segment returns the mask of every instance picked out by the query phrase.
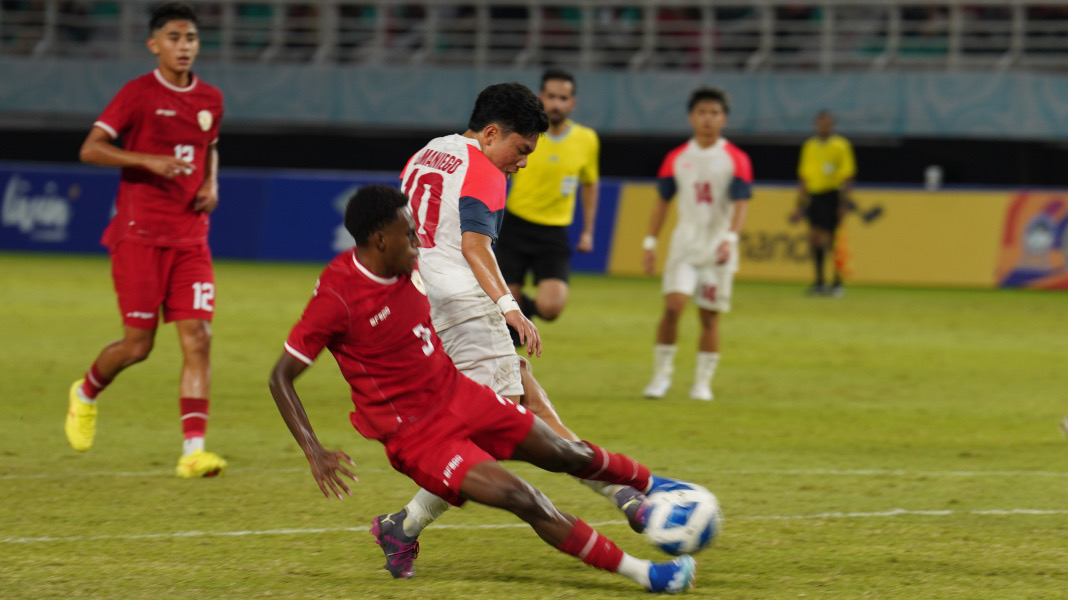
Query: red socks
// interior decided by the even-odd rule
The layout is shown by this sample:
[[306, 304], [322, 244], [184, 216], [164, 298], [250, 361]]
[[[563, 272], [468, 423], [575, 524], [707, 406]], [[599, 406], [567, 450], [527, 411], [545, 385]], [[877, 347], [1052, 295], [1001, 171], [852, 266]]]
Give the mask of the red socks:
[[113, 379], [107, 379], [101, 375], [95, 362], [86, 374], [84, 382], [81, 389], [86, 398], [93, 399], [111, 383]]
[[569, 474], [581, 479], [589, 479], [628, 486], [640, 490], [646, 490], [649, 486], [650, 472], [648, 468], [631, 458], [624, 455], [611, 453], [591, 443], [584, 441], [593, 451], [594, 457], [589, 466], [579, 471]]
[[186, 398], [180, 398], [180, 404], [181, 418], [184, 437], [186, 439], [197, 437], [204, 437], [205, 433], [208, 416], [208, 407], [209, 403], [208, 399]]
[[565, 540], [556, 549], [578, 558], [583, 562], [593, 567], [615, 573], [623, 559], [624, 553], [609, 539], [597, 532], [580, 519], [575, 518], [572, 529]]

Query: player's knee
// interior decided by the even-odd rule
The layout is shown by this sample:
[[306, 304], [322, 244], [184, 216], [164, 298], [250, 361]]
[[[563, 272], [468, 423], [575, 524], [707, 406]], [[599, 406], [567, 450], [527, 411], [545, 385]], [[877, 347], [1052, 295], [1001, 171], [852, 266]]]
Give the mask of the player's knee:
[[528, 483], [519, 480], [507, 484], [507, 488], [503, 490], [505, 505], [507, 509], [524, 521], [529, 523], [546, 519], [553, 514], [552, 504], [545, 495]]
[[201, 323], [196, 326], [185, 329], [181, 335], [181, 343], [183, 351], [187, 356], [190, 355], [207, 356], [210, 352], [211, 340], [212, 337], [210, 328], [207, 323]]
[[554, 472], [569, 473], [573, 473], [578, 472], [588, 467], [591, 461], [594, 457], [589, 445], [581, 441], [571, 441], [561, 438], [558, 441], [554, 458], [553, 468], [547, 469]]
[[563, 311], [564, 307], [563, 303], [538, 303], [537, 307], [538, 315], [541, 318], [546, 321], [552, 321], [558, 318]]

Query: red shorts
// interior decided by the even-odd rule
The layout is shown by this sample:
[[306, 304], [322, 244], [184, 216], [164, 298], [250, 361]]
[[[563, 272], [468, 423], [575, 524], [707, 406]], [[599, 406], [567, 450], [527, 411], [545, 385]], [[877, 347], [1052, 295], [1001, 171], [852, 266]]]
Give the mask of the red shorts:
[[206, 243], [194, 246], [160, 247], [122, 241], [111, 248], [112, 275], [124, 324], [135, 328], [156, 329], [161, 306], [165, 322], [192, 319], [211, 321], [213, 315], [215, 291], [213, 271], [210, 251]]
[[464, 377], [460, 377], [460, 383], [448, 403], [426, 420], [409, 426], [385, 442], [385, 449], [392, 466], [415, 481], [418, 485], [456, 506], [460, 506], [464, 501], [460, 495], [460, 489], [468, 470], [478, 463], [508, 459], [528, 434], [534, 423], [534, 415], [527, 409], [499, 396], [490, 389]]

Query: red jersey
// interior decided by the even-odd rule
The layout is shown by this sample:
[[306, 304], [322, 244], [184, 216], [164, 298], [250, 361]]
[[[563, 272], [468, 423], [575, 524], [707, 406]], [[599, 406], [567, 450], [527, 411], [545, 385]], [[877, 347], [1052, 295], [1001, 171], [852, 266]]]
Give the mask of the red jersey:
[[210, 220], [207, 214], [192, 211], [196, 193], [204, 181], [210, 145], [217, 141], [219, 125], [223, 114], [223, 98], [220, 91], [193, 76], [189, 86], [180, 88], [166, 81], [157, 69], [127, 83], [110, 102], [94, 125], [108, 133], [112, 139], [121, 138], [124, 149], [142, 153], [173, 156], [192, 162], [196, 169], [190, 174], [169, 179], [138, 168], [123, 168], [116, 203], [117, 212], [104, 234], [102, 241], [109, 248], [123, 239], [156, 246], [178, 246], [205, 243]]
[[431, 324], [429, 303], [418, 271], [390, 278], [376, 276], [357, 261], [355, 249], [340, 254], [323, 270], [313, 296], [300, 319], [290, 332], [284, 348], [291, 355], [309, 366], [324, 348], [329, 349], [352, 390], [352, 399], [356, 409], [351, 416], [353, 426], [367, 438], [384, 440], [403, 427], [429, 416], [452, 395], [461, 376], [445, 352]]

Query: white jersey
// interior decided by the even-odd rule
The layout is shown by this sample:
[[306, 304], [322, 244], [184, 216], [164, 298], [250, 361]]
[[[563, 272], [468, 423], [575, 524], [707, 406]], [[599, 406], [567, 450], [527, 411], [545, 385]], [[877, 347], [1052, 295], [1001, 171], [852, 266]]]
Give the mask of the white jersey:
[[752, 169], [748, 155], [723, 137], [711, 146], [702, 149], [693, 139], [671, 151], [665, 159], [658, 173], [658, 188], [663, 199], [670, 200], [674, 197], [678, 213], [678, 221], [672, 237], [670, 253], [675, 256], [686, 256], [692, 264], [713, 263], [716, 247], [729, 230], [734, 208], [733, 201], [749, 199], [751, 195]]
[[420, 239], [419, 270], [426, 285], [434, 327], [440, 331], [464, 321], [500, 310], [478, 283], [470, 266], [461, 251], [462, 233], [472, 231], [486, 235], [495, 241], [503, 218], [506, 192], [506, 177], [482, 154], [478, 140], [456, 134], [433, 139], [410, 159], [401, 176], [403, 191], [407, 195]]

